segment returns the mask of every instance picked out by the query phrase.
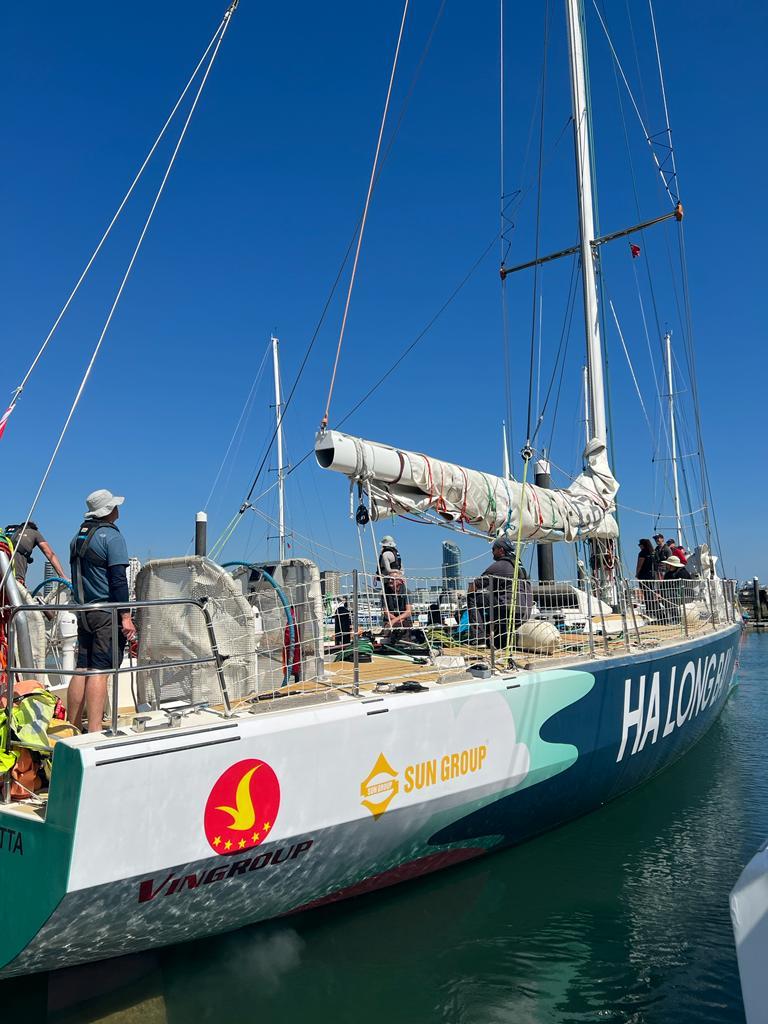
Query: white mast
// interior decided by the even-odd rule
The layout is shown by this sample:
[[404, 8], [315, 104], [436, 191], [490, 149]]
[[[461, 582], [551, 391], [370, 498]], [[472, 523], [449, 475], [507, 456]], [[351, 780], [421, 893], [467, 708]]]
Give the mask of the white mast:
[[670, 449], [673, 479], [674, 503], [678, 543], [683, 544], [683, 536], [678, 476], [676, 444], [676, 435], [672, 367], [671, 332], [666, 332], [665, 337], [666, 367], [667, 375], [669, 421], [670, 429]]
[[589, 443], [590, 437], [590, 416], [589, 411], [590, 407], [589, 394], [589, 379], [588, 368], [585, 364], [582, 368], [583, 407], [585, 439], [585, 445]]
[[279, 561], [285, 561], [285, 504], [284, 481], [282, 408], [279, 363], [279, 339], [273, 335], [271, 339], [273, 356], [273, 363], [277, 436], [277, 458], [278, 462], [277, 473], [278, 494], [279, 548]]
[[605, 443], [607, 439], [602, 355], [595, 271], [592, 241], [595, 237], [594, 224], [591, 156], [582, 17], [581, 0], [566, 0], [575, 145], [585, 321], [590, 391], [590, 424], [592, 436]]

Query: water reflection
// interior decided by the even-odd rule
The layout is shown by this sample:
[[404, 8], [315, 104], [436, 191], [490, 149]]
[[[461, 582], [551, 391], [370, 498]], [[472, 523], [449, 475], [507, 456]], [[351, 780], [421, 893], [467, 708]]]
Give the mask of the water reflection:
[[[768, 637], [751, 637], [743, 653], [741, 689], [707, 737], [683, 761], [631, 795], [568, 826], [521, 847], [400, 887], [275, 923], [142, 956], [61, 972], [48, 978], [49, 1020], [62, 1024], [85, 1021], [184, 1024], [258, 1019], [271, 1022], [327, 1021], [374, 1024], [444, 1022], [475, 1024], [567, 1024], [605, 1019], [612, 1022], [743, 1021], [726, 895], [744, 864], [768, 831], [768, 797], [761, 767], [768, 715], [762, 687], [768, 664]], [[1, 986], [6, 1002], [30, 991], [30, 978]]]

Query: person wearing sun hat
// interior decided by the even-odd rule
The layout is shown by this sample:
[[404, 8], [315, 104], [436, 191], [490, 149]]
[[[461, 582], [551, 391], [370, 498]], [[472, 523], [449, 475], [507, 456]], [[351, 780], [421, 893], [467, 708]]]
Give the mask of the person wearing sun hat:
[[658, 585], [662, 588], [663, 602], [667, 612], [665, 618], [668, 623], [680, 621], [680, 607], [695, 596], [690, 585], [691, 575], [678, 556], [671, 555], [660, 563], [660, 567], [664, 572], [663, 583]]
[[104, 602], [128, 602], [129, 594], [126, 572], [129, 560], [125, 540], [115, 524], [125, 497], [113, 495], [107, 488], [90, 492], [86, 499], [86, 512], [82, 523], [70, 546], [70, 561], [74, 600], [85, 608], [78, 615], [78, 652], [76, 668], [84, 671], [102, 670], [92, 675], [74, 674], [69, 684], [67, 706], [69, 720], [78, 728], [82, 728], [83, 712], [87, 712], [88, 732], [101, 731], [106, 702], [108, 672], [121, 662], [126, 642], [135, 640], [136, 631], [129, 608], [119, 611], [121, 627], [118, 633], [118, 652], [112, 650], [111, 612], [97, 609], [87, 610], [87, 606]]

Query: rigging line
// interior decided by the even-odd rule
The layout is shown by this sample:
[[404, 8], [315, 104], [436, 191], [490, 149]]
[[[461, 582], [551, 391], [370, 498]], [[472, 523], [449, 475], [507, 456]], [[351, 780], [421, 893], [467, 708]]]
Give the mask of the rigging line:
[[[615, 63], [613, 69], [619, 107], [620, 111], [637, 218], [641, 220], [640, 204], [634, 165], [632, 160], [630, 143], [623, 100]], [[653, 377], [655, 394], [657, 398], [662, 394], [656, 369], [656, 361], [653, 355], [644, 302], [642, 296], [637, 269], [633, 261], [633, 271], [651, 369]], [[643, 245], [642, 253], [643, 263], [645, 267], [662, 360], [665, 358], [661, 339], [662, 335], [660, 319], [649, 259], [647, 246]], [[666, 422], [660, 411], [660, 426], [664, 433], [667, 450], [670, 444]], [[654, 459], [660, 446], [660, 439], [656, 439]]]
[[[685, 247], [685, 239], [682, 223], [679, 224], [678, 243], [685, 315], [683, 335], [684, 337], [693, 405], [694, 419], [699, 456], [702, 497], [705, 506], [704, 513], [704, 524], [707, 544], [712, 548], [709, 508], [712, 502], [712, 495], [708, 477], [703, 441], [703, 433], [701, 424], [700, 407], [693, 340], [693, 329]], [[715, 524], [718, 543], [720, 545], [719, 533]]]
[[543, 64], [542, 69], [539, 148], [537, 182], [537, 201], [535, 235], [535, 260], [533, 284], [528, 391], [526, 442], [530, 446], [531, 438], [534, 365], [535, 354], [536, 312], [538, 290], [541, 223], [544, 132], [545, 122], [545, 108], [549, 22], [549, 0], [546, 0], [544, 18]]
[[679, 182], [677, 171], [675, 153], [672, 143], [672, 137], [666, 92], [655, 19], [652, 0], [648, 0], [650, 16], [656, 53], [660, 87], [665, 117], [665, 129], [668, 139], [673, 175], [678, 185], [679, 191]]
[[376, 147], [360, 229], [358, 235], [344, 310], [325, 410], [321, 424], [321, 431], [327, 426], [333, 393], [349, 310], [371, 198], [373, 192], [379, 155], [387, 117], [406, 19], [409, 4], [409, 0], [405, 0], [399, 32]]
[[552, 416], [552, 426], [550, 436], [549, 444], [547, 449], [548, 453], [552, 450], [557, 419], [557, 415], [562, 389], [562, 385], [567, 354], [568, 345], [570, 337], [573, 314], [575, 307], [575, 301], [572, 306], [569, 320], [559, 378], [555, 401], [555, 405]]
[[[355, 227], [333, 283], [287, 398], [284, 403], [279, 422], [274, 429], [265, 454], [258, 467], [248, 493], [240, 509], [240, 515], [245, 511], [268, 458], [276, 437], [289, 408], [331, 304], [342, 276], [362, 223], [362, 213]], [[441, 18], [443, 14], [447, 0], [442, 0], [441, 4], [402, 105], [399, 116], [379, 164], [374, 183], [374, 188], [378, 183], [384, 166], [397, 137]], [[305, 461], [311, 451], [301, 461]]]
[[654, 434], [633, 366], [624, 338], [612, 299], [608, 301], [615, 323], [616, 327], [627, 361], [633, 381], [643, 413], [649, 432], [652, 444], [654, 441]]
[[[468, 282], [498, 240], [498, 235], [496, 235], [472, 265], [468, 272], [451, 293], [447, 299], [419, 333], [390, 367], [343, 417], [339, 422], [339, 426], [343, 425], [385, 381], [431, 329], [440, 317]], [[315, 450], [313, 448], [301, 461], [307, 458]]]
[[504, 237], [505, 219], [505, 162], [504, 145], [505, 139], [504, 128], [505, 116], [504, 97], [505, 75], [504, 50], [504, 14], [503, 10], [504, 0], [499, 0], [500, 50], [499, 100], [500, 120], [500, 139], [499, 143], [500, 155], [500, 169], [499, 173], [500, 187], [500, 260], [503, 267], [505, 256], [505, 241]]
[[[238, 0], [233, 0], [224, 17], [224, 25], [204, 73], [161, 182], [107, 317], [56, 444], [31, 505], [21, 532], [25, 531], [31, 518], [48, 479], [72, 419], [83, 394], [110, 325], [162, 195], [191, 120], [209, 76], [230, 23], [232, 14], [237, 6]], [[10, 564], [0, 583], [0, 590], [4, 585], [11, 568]]]
[[[440, 317], [468, 282], [495, 245], [499, 238], [497, 234], [485, 248], [464, 277], [454, 289], [447, 299], [425, 326], [391, 366], [341, 419], [338, 424], [339, 428], [359, 409], [396, 369], [431, 329]], [[256, 510], [249, 500], [258, 479], [259, 473], [253, 483], [248, 497], [231, 521], [225, 532], [212, 549], [220, 553], [224, 545], [229, 541], [244, 513], [249, 508]], [[314, 445], [294, 464], [285, 472], [285, 480], [314, 454]], [[273, 484], [262, 493], [261, 498], [277, 484]], [[480, 534], [471, 535], [484, 536]]]
[[650, 149], [651, 155], [668, 196], [675, 206], [679, 200], [677, 193], [672, 191], [671, 182], [663, 168], [654, 149], [653, 140], [648, 131], [623, 68], [619, 59], [606, 24], [598, 6], [596, 0], [593, 0], [593, 4], [613, 57], [626, 88], [645, 137]]
[[250, 406], [251, 410], [256, 390], [261, 380], [268, 355], [272, 344], [267, 343], [262, 359], [241, 412], [239, 419], [231, 437], [224, 456], [218, 470], [202, 510], [207, 511], [209, 505], [236, 437]]
[[[292, 533], [295, 538], [296, 536], [307, 543], [300, 545], [311, 551], [310, 545], [330, 551], [335, 555], [356, 563], [358, 555], [351, 555], [327, 545], [324, 545], [309, 537], [293, 529]], [[270, 525], [277, 528], [278, 524], [276, 520], [260, 509], [253, 505], [250, 510], [263, 519]]]
[[538, 417], [536, 426], [531, 439], [534, 443], [543, 423], [546, 411], [557, 374], [557, 369], [563, 347], [566, 342], [566, 338], [570, 330], [578, 283], [578, 271], [580, 267], [580, 259], [576, 256], [572, 259], [569, 287], [560, 338], [553, 368], [543, 406]]
[[[617, 70], [614, 62], [613, 69], [622, 121], [628, 160], [632, 181], [636, 211], [640, 220], [640, 206], [634, 165], [632, 161], [628, 130]], [[658, 309], [648, 253], [648, 247], [644, 244], [642, 254], [655, 318], [660, 357], [663, 363], [665, 358], [661, 322]], [[648, 105], [645, 96], [637, 46], [631, 13], [630, 0], [625, 0], [633, 46], [642, 102], [648, 117]], [[655, 366], [655, 360], [651, 357], [657, 394], [661, 393], [656, 377]], [[674, 176], [677, 177], [673, 162]], [[671, 145], [671, 134], [669, 140]], [[667, 436], [667, 446], [669, 441]]]
[[538, 342], [537, 363], [536, 386], [536, 422], [538, 423], [541, 412], [541, 402], [540, 398], [541, 382], [541, 369], [543, 338], [543, 292], [539, 293], [539, 321]]
[[21, 382], [13, 392], [10, 404], [0, 420], [0, 438], [3, 433], [8, 420], [23, 392], [26, 385], [58, 328], [61, 322], [128, 201], [175, 115], [197, 76], [217, 37], [227, 25], [230, 12], [228, 11], [217, 28], [207, 47], [177, 100], [118, 207], [111, 220], [45, 338]]

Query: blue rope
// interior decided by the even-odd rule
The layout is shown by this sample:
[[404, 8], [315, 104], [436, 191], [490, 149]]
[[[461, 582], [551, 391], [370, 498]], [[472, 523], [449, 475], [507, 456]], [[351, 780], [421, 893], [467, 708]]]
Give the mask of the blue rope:
[[71, 582], [60, 577], [52, 577], [47, 579], [46, 579], [35, 587], [31, 592], [31, 596], [35, 596], [46, 586], [50, 584], [63, 584], [68, 588], [70, 592], [73, 592], [73, 588]]
[[296, 632], [294, 619], [286, 595], [280, 586], [267, 571], [244, 561], [235, 561], [224, 563], [223, 568], [238, 567], [257, 568], [262, 577], [273, 586], [283, 606], [289, 630], [289, 645], [284, 679], [281, 686], [286, 687], [289, 681], [293, 662], [293, 657], [296, 644]]

